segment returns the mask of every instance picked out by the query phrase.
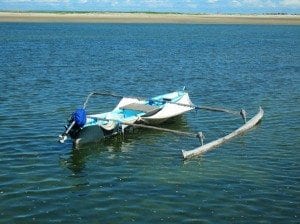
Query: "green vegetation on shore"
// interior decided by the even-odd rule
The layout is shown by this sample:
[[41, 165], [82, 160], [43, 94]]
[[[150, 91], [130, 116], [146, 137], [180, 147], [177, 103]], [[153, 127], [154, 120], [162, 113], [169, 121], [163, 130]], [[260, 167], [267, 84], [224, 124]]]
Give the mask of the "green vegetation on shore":
[[[100, 13], [98, 14], [113, 13], [121, 13], [142, 14], [152, 14], [163, 15], [167, 14], [184, 15], [209, 15], [214, 14], [216, 13], [203, 13], [199, 12], [197, 13], [193, 13], [183, 12], [185, 13], [179, 12], [165, 12], [145, 11], [63, 11], [43, 10], [0, 10], [0, 12], [17, 13], [43, 13], [64, 14], [95, 14]], [[250, 13], [252, 14], [246, 13], [218, 13], [216, 14], [222, 15], [300, 15], [300, 14], [291, 14], [283, 12], [270, 13], [266, 12], [267, 13]]]

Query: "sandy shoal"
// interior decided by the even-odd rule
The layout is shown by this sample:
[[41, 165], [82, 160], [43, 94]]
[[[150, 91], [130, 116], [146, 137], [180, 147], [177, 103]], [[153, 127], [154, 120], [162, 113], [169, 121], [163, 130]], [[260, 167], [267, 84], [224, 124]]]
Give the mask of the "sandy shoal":
[[52, 13], [14, 12], [0, 12], [0, 22], [50, 22], [83, 23], [165, 23], [198, 24], [265, 24], [300, 25], [300, 15], [231, 15], [213, 14], [209, 15], [183, 14], [177, 14], [145, 13], [56, 13]]

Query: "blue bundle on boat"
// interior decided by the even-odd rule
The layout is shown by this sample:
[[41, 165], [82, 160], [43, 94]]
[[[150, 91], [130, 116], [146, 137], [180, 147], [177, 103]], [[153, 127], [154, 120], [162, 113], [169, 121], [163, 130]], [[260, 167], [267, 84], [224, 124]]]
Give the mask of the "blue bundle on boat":
[[86, 121], [86, 113], [85, 109], [77, 109], [72, 115], [72, 120], [75, 121], [76, 125], [80, 126], [78, 127], [83, 127], [85, 125]]

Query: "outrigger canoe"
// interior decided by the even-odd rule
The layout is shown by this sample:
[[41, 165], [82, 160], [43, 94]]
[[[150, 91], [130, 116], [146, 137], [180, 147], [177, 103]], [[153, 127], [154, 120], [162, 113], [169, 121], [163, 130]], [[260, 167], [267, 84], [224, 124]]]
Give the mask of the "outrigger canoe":
[[[174, 118], [194, 109], [201, 109], [226, 112], [235, 114], [238, 113], [226, 109], [194, 105], [191, 101], [188, 92], [184, 90], [169, 93], [146, 99], [138, 97], [126, 97], [109, 93], [98, 93], [94, 92], [89, 94], [82, 108], [76, 110], [71, 116], [68, 122], [68, 125], [65, 126], [66, 130], [59, 136], [59, 142], [64, 143], [68, 136], [72, 139], [75, 146], [86, 143], [94, 142], [106, 138], [125, 132], [129, 127], [148, 128], [163, 131], [171, 132], [177, 134], [190, 136], [199, 138], [202, 146], [193, 150], [186, 151], [182, 149], [182, 154], [184, 158], [190, 158], [201, 154], [224, 143], [236, 136], [242, 134], [250, 129], [260, 122], [264, 113], [261, 107], [257, 115], [247, 122], [244, 109], [240, 112], [245, 122], [245, 124], [235, 131], [222, 138], [216, 140], [207, 144], [203, 144], [203, 132], [191, 133], [163, 128], [156, 126], [172, 118]], [[122, 98], [118, 104], [112, 111], [96, 114], [87, 114], [86, 108], [89, 98], [94, 95], [117, 97]]]
[[[132, 97], [123, 97], [116, 107], [111, 112], [87, 115], [85, 109], [77, 109], [73, 114], [67, 127], [67, 131], [60, 136], [60, 141], [64, 142], [68, 134], [76, 145], [84, 143], [92, 142], [118, 134], [125, 131], [126, 128], [132, 125], [137, 124], [157, 125], [169, 119], [183, 114], [184, 113], [193, 109], [191, 101], [187, 92], [185, 91], [176, 91], [162, 95], [161, 95], [148, 99], [143, 99]], [[87, 101], [91, 95], [103, 95], [105, 94], [93, 93], [88, 96]]]

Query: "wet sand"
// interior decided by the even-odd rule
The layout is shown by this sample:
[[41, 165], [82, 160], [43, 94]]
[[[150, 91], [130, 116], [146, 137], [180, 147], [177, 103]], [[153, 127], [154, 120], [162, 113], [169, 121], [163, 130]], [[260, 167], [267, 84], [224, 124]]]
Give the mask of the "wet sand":
[[74, 23], [168, 23], [191, 24], [270, 24], [277, 25], [275, 24], [290, 25], [300, 25], [300, 15], [240, 15], [236, 14], [232, 15], [212, 14], [173, 14], [165, 13], [167, 14], [159, 13], [99, 13], [57, 13], [53, 12], [49, 13], [31, 12], [0, 12], [0, 22], [51, 22]]

